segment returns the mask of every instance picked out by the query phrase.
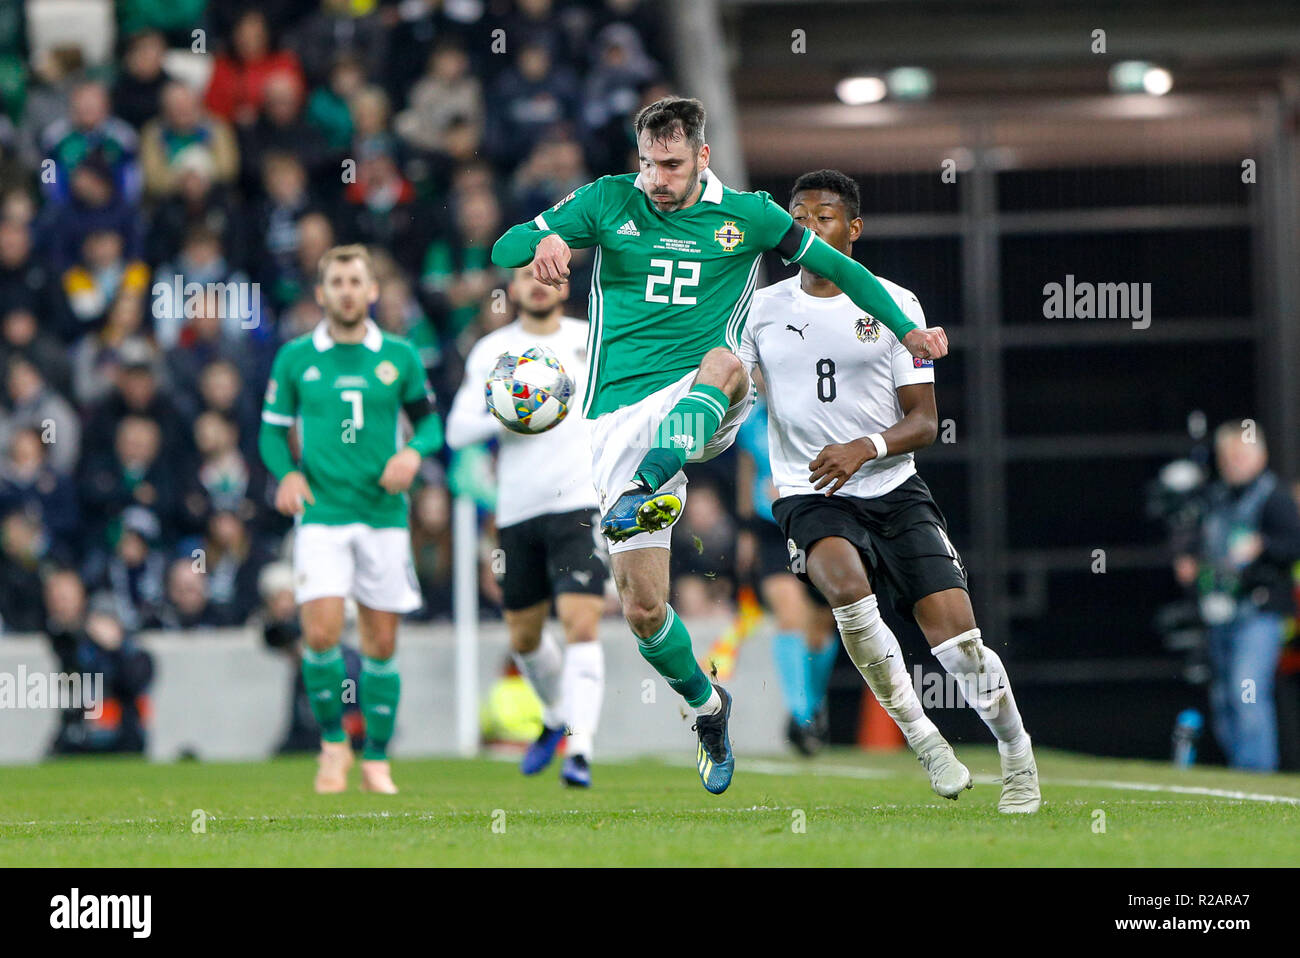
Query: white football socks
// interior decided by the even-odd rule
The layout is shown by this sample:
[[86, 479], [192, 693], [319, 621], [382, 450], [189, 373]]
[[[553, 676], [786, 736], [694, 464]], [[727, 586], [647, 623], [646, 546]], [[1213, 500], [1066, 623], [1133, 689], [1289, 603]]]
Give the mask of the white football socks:
[[514, 660], [520, 671], [530, 684], [543, 704], [543, 721], [548, 728], [555, 728], [564, 725], [564, 717], [561, 712], [561, 675], [563, 663], [563, 651], [552, 636], [544, 628], [538, 647], [529, 653], [514, 653]]
[[907, 671], [897, 639], [880, 617], [876, 595], [872, 594], [851, 604], [832, 609], [846, 650], [878, 701], [900, 728], [913, 750], [928, 736], [937, 732], [937, 728], [925, 714]]
[[956, 636], [933, 648], [932, 652], [947, 672], [955, 677], [966, 701], [977, 713], [997, 738], [1000, 755], [1013, 759], [1025, 756], [1030, 747], [1030, 739], [1025, 730], [1002, 662], [997, 653], [983, 644], [980, 630], [976, 628]]
[[710, 697], [703, 703], [699, 706], [693, 709], [697, 716], [710, 716], [719, 714], [722, 710], [722, 701], [716, 687], [711, 685]]
[[580, 755], [591, 761], [594, 739], [603, 699], [604, 681], [604, 655], [599, 640], [567, 644], [565, 651], [562, 674], [563, 710], [568, 719], [570, 734], [567, 748], [570, 755]]

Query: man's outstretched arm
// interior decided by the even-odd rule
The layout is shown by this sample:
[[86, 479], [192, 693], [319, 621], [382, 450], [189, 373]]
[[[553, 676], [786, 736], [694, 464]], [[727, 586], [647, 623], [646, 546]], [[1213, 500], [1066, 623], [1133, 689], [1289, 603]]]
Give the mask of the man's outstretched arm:
[[848, 295], [853, 302], [888, 328], [912, 355], [928, 359], [942, 358], [948, 351], [947, 337], [941, 326], [921, 329], [907, 317], [878, 279], [865, 267], [841, 253], [815, 235], [810, 234], [812, 240], [804, 245], [804, 251], [790, 260], [818, 275], [830, 280]]

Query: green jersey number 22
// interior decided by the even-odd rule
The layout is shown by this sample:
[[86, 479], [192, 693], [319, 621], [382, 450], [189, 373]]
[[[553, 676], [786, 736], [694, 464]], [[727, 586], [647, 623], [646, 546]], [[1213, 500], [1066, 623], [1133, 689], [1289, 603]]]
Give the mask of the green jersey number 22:
[[[697, 305], [696, 297], [683, 294], [684, 287], [695, 287], [699, 285], [700, 262], [675, 261], [666, 259], [650, 259], [651, 270], [660, 270], [659, 274], [652, 271], [647, 277], [645, 302], [678, 305]], [[655, 293], [655, 287], [671, 284], [672, 288], [671, 300], [667, 294]], [[673, 276], [674, 264], [678, 269], [678, 276]]]

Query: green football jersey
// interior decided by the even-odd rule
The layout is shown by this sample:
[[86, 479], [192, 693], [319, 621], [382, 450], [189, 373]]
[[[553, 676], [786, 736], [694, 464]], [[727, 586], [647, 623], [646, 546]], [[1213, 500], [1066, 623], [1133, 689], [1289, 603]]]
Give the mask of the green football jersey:
[[703, 194], [691, 207], [669, 213], [660, 212], [639, 187], [637, 174], [606, 176], [586, 185], [535, 218], [537, 228], [556, 232], [571, 248], [597, 247], [589, 303], [588, 389], [583, 414], [590, 419], [635, 402], [695, 370], [706, 352], [718, 346], [737, 350], [757, 281], [762, 253], [778, 247], [789, 234], [803, 248], [782, 250], [790, 261], [797, 260], [813, 235], [793, 228], [793, 218], [764, 192], [740, 192], [727, 187], [707, 169], [701, 175]]
[[400, 448], [399, 413], [403, 406], [429, 396], [425, 372], [414, 347], [407, 340], [383, 332], [369, 319], [362, 343], [352, 344], [334, 342], [324, 321], [312, 332], [284, 344], [276, 353], [261, 416], [270, 425], [289, 426], [299, 422], [301, 468], [316, 502], [306, 505], [301, 522], [334, 525], [361, 522], [376, 528], [407, 526], [407, 496], [387, 493], [378, 483], [387, 462]]

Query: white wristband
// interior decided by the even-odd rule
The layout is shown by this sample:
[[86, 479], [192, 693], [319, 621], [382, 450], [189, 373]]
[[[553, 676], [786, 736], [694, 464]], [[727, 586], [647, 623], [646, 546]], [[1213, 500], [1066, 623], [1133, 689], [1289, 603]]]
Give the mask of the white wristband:
[[886, 457], [888, 453], [887, 445], [881, 433], [876, 433], [865, 437], [874, 445], [876, 452], [876, 458], [879, 459]]

